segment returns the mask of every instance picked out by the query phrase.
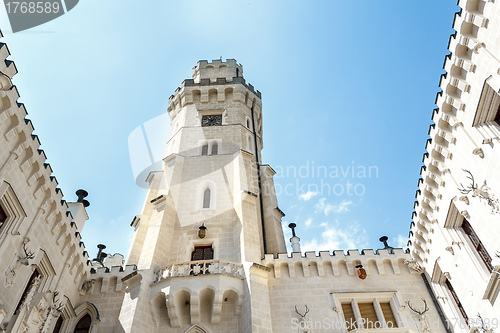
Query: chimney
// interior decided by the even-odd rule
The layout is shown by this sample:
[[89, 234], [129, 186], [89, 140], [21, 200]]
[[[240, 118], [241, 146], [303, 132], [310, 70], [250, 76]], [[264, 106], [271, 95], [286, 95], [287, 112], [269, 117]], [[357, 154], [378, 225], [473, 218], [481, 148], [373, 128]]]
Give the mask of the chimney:
[[83, 199], [88, 196], [87, 191], [81, 189], [75, 192], [78, 197], [77, 202], [68, 202], [68, 209], [73, 217], [73, 222], [75, 222], [79, 231], [83, 229], [85, 222], [89, 219], [85, 208], [91, 204], [87, 200]]
[[296, 225], [295, 223], [291, 223], [288, 225], [291, 230], [292, 230], [292, 238], [290, 238], [291, 246], [292, 248], [292, 252], [301, 252], [300, 243], [300, 238], [296, 236], [295, 229]]

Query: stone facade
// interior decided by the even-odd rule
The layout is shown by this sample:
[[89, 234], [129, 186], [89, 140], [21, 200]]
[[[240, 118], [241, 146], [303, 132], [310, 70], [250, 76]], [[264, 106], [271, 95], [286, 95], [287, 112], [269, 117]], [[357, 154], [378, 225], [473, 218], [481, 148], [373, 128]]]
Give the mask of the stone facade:
[[[498, 265], [493, 252], [499, 248], [498, 232], [489, 226], [499, 220], [498, 202], [494, 196], [500, 187], [496, 171], [499, 164], [495, 146], [500, 133], [495, 117], [500, 104], [499, 51], [495, 31], [499, 31], [500, 5], [480, 0], [459, 2], [463, 9], [454, 22], [458, 33], [450, 39], [451, 54], [445, 62], [446, 74], [442, 80], [443, 93], [436, 98], [440, 108], [435, 111], [422, 173], [410, 239], [411, 252], [388, 247], [381, 250], [287, 253], [281, 222], [284, 214], [278, 206], [273, 179], [275, 173], [271, 166], [263, 164], [261, 154], [263, 143], [261, 93], [243, 79], [243, 67], [233, 59], [197, 62], [191, 79], [186, 79], [169, 99], [168, 110], [172, 127], [161, 170], [150, 173], [147, 180], [150, 186], [142, 211], [133, 220], [134, 236], [127, 258], [116, 255], [90, 261], [79, 236], [87, 218], [85, 191], [78, 191], [75, 202], [65, 202], [23, 106], [17, 102], [19, 96], [11, 81], [16, 71], [6, 45], [0, 43], [0, 161], [0, 267], [3, 274], [0, 278], [0, 332], [176, 332], [341, 332], [356, 331], [446, 333], [469, 330], [453, 323], [453, 318], [460, 318], [456, 301], [461, 299], [468, 314], [480, 312], [483, 318], [494, 318], [498, 310]], [[482, 242], [472, 246], [470, 228], [463, 224], [464, 216]], [[479, 186], [468, 189], [467, 174], [462, 169], [470, 170]], [[452, 282], [456, 300], [447, 286]], [[489, 265], [484, 250], [492, 256]], [[488, 188], [481, 186], [486, 179]]]
[[450, 54], [445, 58], [444, 67], [446, 72], [440, 80], [441, 91], [436, 98], [438, 108], [434, 110], [432, 117], [434, 123], [429, 130], [430, 138], [427, 143], [416, 199], [409, 244], [413, 258], [426, 270], [432, 281], [432, 287], [447, 317], [462, 327], [461, 332], [469, 331], [465, 324], [467, 317], [475, 326], [479, 325], [478, 313], [492, 329], [500, 311], [500, 304], [497, 299], [500, 288], [499, 272], [500, 264], [499, 198], [500, 192], [500, 155], [498, 147], [500, 140], [500, 75], [500, 42], [498, 35], [500, 28], [500, 6], [497, 2], [483, 0], [465, 1], [460, 0], [461, 11], [456, 14], [454, 22], [455, 34], [450, 37], [449, 46]]

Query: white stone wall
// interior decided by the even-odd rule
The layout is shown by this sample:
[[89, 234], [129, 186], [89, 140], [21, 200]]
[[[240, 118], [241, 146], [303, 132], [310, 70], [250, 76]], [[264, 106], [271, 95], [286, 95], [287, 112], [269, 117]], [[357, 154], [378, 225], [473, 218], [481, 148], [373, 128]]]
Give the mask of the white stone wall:
[[[440, 82], [442, 92], [435, 98], [438, 109], [433, 112], [433, 124], [429, 132], [431, 139], [426, 146], [428, 152], [425, 156], [414, 213], [411, 237], [412, 254], [426, 269], [433, 282], [433, 287], [447, 316], [453, 321], [463, 317], [444, 282], [448, 279], [470, 319], [477, 320], [478, 312], [486, 321], [499, 320], [500, 304], [496, 299], [499, 289], [497, 274], [490, 272], [472, 243], [461, 227], [463, 218], [467, 219], [491, 257], [496, 270], [500, 268], [499, 258], [495, 258], [495, 252], [500, 250], [500, 214], [491, 212], [493, 207], [473, 193], [465, 194], [460, 192], [458, 188], [469, 187], [471, 183], [464, 169], [471, 172], [478, 190], [487, 180], [487, 194], [500, 198], [500, 179], [498, 171], [500, 166], [499, 140], [500, 128], [493, 120], [500, 104], [498, 93], [500, 89], [500, 43], [498, 36], [500, 29], [500, 4], [492, 1], [474, 0], [458, 2], [462, 10], [455, 17], [454, 28], [458, 32], [450, 37], [449, 49], [451, 53], [445, 60], [444, 68], [447, 72]], [[486, 84], [493, 89], [489, 93]], [[458, 331], [469, 331], [464, 328]]]

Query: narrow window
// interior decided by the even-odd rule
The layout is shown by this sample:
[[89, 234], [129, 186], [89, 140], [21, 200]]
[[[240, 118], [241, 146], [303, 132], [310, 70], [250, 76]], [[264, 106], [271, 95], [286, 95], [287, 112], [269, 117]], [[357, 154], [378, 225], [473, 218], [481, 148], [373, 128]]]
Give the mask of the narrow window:
[[468, 317], [463, 306], [458, 297], [453, 287], [448, 279], [447, 278], [445, 283], [448, 289], [451, 294], [454, 301], [466, 323], [468, 323]]
[[1, 205], [0, 206], [0, 230], [1, 230], [3, 225], [6, 223], [7, 219], [7, 215], [5, 211]]
[[89, 314], [87, 314], [81, 318], [77, 324], [75, 328], [74, 333], [87, 333], [90, 331], [91, 325], [91, 318]]
[[352, 330], [357, 329], [357, 324], [353, 309], [351, 303], [343, 303], [345, 304], [342, 304], [343, 315], [344, 313], [345, 324], [348, 331]]
[[211, 193], [210, 189], [207, 188], [204, 192], [203, 199], [203, 208], [210, 208], [210, 199]]
[[370, 329], [379, 328], [380, 324], [378, 322], [378, 318], [373, 304], [372, 302], [370, 303], [358, 303], [358, 305], [360, 312], [361, 316], [364, 320], [363, 319], [364, 328], [366, 329]]
[[30, 277], [30, 278], [23, 293], [14, 313], [18, 315], [22, 307], [26, 305], [27, 298], [30, 293], [34, 294], [34, 293], [38, 287], [40, 282], [41, 276], [38, 270], [36, 269], [35, 269]]
[[380, 305], [383, 315], [385, 319], [386, 324], [388, 328], [397, 328], [398, 326], [393, 313], [389, 302], [385, 303], [380, 303]]
[[494, 120], [496, 123], [496, 124], [500, 126], [500, 105], [496, 113]]
[[202, 155], [208, 155], [208, 144], [204, 144], [202, 147]]
[[192, 251], [191, 261], [204, 260], [212, 260], [214, 252], [212, 246], [196, 246], [193, 252]]
[[59, 333], [61, 332], [62, 324], [63, 324], [63, 320], [62, 316], [59, 316], [59, 317], [56, 323], [55, 327], [53, 331], [53, 333]]
[[212, 148], [212, 152], [211, 150], [212, 155], [217, 155], [218, 153], [218, 145], [217, 143], [213, 143]]
[[250, 121], [251, 120], [247, 119], [246, 124], [247, 128], [250, 129]]
[[239, 77], [239, 70], [240, 69], [236, 68], [236, 77]]
[[490, 272], [492, 272], [493, 268], [491, 261], [492, 261], [491, 257], [490, 256], [477, 235], [468, 221], [464, 218], [462, 225], [462, 228], [464, 232], [468, 237], [472, 243], [474, 247], [485, 264]]

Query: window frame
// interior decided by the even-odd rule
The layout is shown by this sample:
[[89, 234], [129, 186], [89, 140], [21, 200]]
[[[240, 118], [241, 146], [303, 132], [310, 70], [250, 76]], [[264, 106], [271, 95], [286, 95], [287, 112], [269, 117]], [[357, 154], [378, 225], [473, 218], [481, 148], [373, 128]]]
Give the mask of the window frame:
[[[371, 328], [368, 329], [379, 329], [400, 330], [405, 328], [404, 322], [402, 319], [400, 311], [402, 302], [398, 293], [394, 291], [389, 292], [362, 292], [358, 293], [354, 292], [338, 293], [331, 293], [333, 297], [334, 308], [339, 309], [343, 322], [343, 329], [345, 333], [354, 330], [366, 329], [361, 321], [362, 318], [358, 303], [372, 303], [377, 316], [377, 322], [381, 323], [383, 327]], [[346, 304], [350, 302], [356, 321], [356, 328], [351, 329], [349, 330], [346, 325], [346, 319], [343, 310], [343, 304]], [[387, 327], [387, 324], [380, 303], [389, 303], [395, 321], [396, 327]]]
[[488, 83], [489, 77], [484, 83], [472, 125], [477, 129], [483, 138], [483, 144], [488, 144], [494, 139], [500, 139], [500, 94]]
[[12, 234], [16, 234], [23, 220], [27, 215], [18, 198], [13, 189], [9, 183], [4, 180], [0, 187], [0, 203], [7, 217], [5, 221], [0, 228], [0, 245], [2, 244], [5, 238], [8, 233]]

